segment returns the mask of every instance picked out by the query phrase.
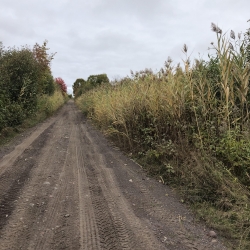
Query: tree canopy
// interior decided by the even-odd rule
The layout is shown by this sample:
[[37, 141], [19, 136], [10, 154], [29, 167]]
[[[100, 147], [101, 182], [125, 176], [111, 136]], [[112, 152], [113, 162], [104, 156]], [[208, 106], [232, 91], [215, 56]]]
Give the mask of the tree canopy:
[[79, 97], [82, 94], [102, 84], [108, 84], [109, 82], [109, 80], [106, 74], [100, 74], [98, 75], [90, 75], [87, 80], [87, 81], [81, 78], [76, 79], [76, 80], [73, 85], [73, 93], [75, 98]]

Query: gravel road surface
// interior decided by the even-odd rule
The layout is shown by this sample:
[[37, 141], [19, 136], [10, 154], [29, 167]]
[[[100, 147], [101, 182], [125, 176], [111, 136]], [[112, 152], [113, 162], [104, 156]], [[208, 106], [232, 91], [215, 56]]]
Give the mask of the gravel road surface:
[[191, 212], [180, 202], [180, 198], [168, 187], [151, 178], [147, 177], [139, 165], [135, 163], [110, 143], [106, 139], [100, 132], [94, 129], [77, 108], [73, 101], [69, 101], [52, 117], [22, 134], [0, 149], [0, 250], [14, 250], [18, 249], [29, 250], [70, 249], [74, 250], [123, 249], [139, 250], [184, 249], [226, 249], [221, 242], [219, 236], [215, 238], [208, 236], [210, 229], [196, 222]]

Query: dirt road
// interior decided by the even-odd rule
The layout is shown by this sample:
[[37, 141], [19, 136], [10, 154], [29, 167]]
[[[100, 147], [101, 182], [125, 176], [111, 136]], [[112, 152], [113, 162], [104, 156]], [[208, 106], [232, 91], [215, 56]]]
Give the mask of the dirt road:
[[7, 250], [23, 249], [28, 250], [70, 249], [74, 250], [123, 249], [142, 250], [179, 249], [225, 249], [218, 239], [213, 239], [207, 235], [209, 229], [195, 223], [191, 214], [168, 187], [146, 176], [140, 167], [114, 147], [97, 131], [89, 124], [71, 100], [55, 115], [43, 123], [20, 136], [8, 145], [0, 150], [0, 250]]

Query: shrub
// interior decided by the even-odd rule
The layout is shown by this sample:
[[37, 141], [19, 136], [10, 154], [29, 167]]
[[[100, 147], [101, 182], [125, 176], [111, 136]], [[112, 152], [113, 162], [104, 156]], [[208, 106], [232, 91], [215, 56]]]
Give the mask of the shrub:
[[27, 45], [20, 48], [9, 48], [5, 49], [1, 42], [0, 47], [0, 131], [7, 126], [13, 127], [20, 124], [28, 117], [34, 114], [37, 110], [37, 106], [39, 97], [44, 94], [52, 96], [55, 90], [55, 85], [50, 68], [50, 63], [53, 58], [54, 54], [50, 55], [48, 54], [47, 41], [45, 41], [42, 46], [36, 44], [31, 50]]
[[[34, 111], [37, 101], [38, 77], [38, 64], [34, 58], [32, 52], [26, 47], [21, 48], [23, 49], [18, 50], [14, 48], [6, 50], [3, 54], [0, 59], [0, 86], [2, 94], [5, 100], [8, 100], [9, 105], [5, 106], [6, 112], [6, 118], [10, 120], [6, 123], [14, 125], [19, 124], [22, 120], [24, 118]], [[16, 109], [17, 114], [14, 115]], [[13, 114], [15, 118], [12, 117]]]
[[60, 85], [60, 88], [63, 94], [66, 94], [67, 92], [67, 86], [62, 78], [58, 77], [59, 78], [55, 78], [56, 85], [57, 83], [59, 87]]
[[103, 83], [109, 83], [109, 80], [106, 74], [101, 74], [97, 75], [90, 75], [87, 80], [92, 87], [96, 87], [102, 84]]

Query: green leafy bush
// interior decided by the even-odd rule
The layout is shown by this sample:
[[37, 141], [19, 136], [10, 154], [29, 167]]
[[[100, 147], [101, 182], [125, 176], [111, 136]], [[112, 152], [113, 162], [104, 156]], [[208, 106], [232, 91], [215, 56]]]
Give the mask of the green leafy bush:
[[0, 131], [6, 127], [13, 127], [22, 123], [26, 118], [32, 116], [37, 110], [38, 100], [42, 94], [53, 95], [55, 89], [55, 85], [50, 68], [50, 63], [53, 58], [54, 54], [50, 55], [47, 52], [47, 40], [41, 46], [37, 44], [31, 50], [27, 45], [20, 48], [9, 48], [5, 49], [1, 42], [0, 47]]
[[96, 87], [102, 84], [103, 83], [109, 83], [109, 80], [106, 74], [100, 74], [98, 75], [90, 75], [87, 80], [87, 81], [91, 86]]
[[31, 50], [25, 47], [21, 48], [23, 49], [18, 50], [14, 48], [6, 50], [3, 54], [0, 59], [0, 70], [1, 74], [0, 79], [1, 86], [5, 91], [5, 93], [9, 99], [13, 102], [35, 102], [36, 98], [38, 81], [38, 69], [39, 71], [38, 65]]
[[229, 131], [224, 135], [222, 137], [216, 145], [215, 149], [217, 157], [222, 160], [227, 168], [235, 177], [239, 178], [240, 182], [249, 187], [250, 189], [250, 141], [242, 137], [236, 130], [232, 130], [234, 131]]
[[101, 84], [105, 84], [109, 83], [109, 80], [106, 74], [101, 74], [97, 75], [90, 75], [87, 80], [86, 82], [83, 78], [76, 79], [76, 80], [73, 85], [73, 93], [75, 98], [77, 98], [88, 91], [101, 85]]

